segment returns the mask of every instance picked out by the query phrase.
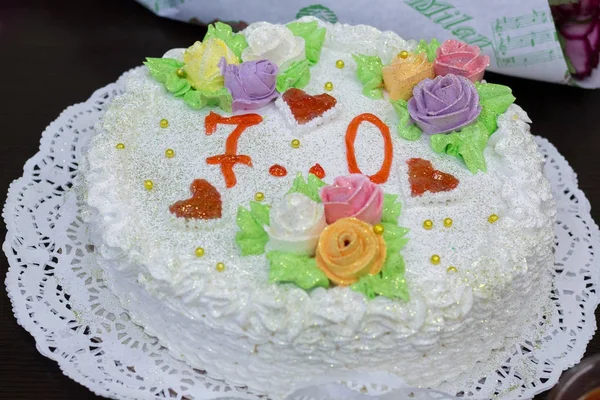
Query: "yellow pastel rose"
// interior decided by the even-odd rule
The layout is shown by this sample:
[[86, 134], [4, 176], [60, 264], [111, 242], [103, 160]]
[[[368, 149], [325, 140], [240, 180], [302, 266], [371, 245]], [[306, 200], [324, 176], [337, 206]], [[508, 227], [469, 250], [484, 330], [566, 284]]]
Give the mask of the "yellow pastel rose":
[[375, 274], [381, 271], [386, 258], [386, 245], [382, 236], [374, 233], [373, 226], [356, 218], [350, 217], [340, 219], [326, 228], [321, 234], [318, 241], [316, 253], [316, 261], [317, 265], [333, 283], [342, 286], [346, 286], [356, 282], [363, 276], [369, 274]]
[[224, 86], [224, 79], [218, 64], [223, 57], [226, 59], [227, 64], [239, 64], [239, 59], [228, 47], [225, 42], [220, 39], [214, 38], [206, 40], [204, 43], [197, 41], [184, 52], [184, 60], [185, 64], [184, 68], [188, 80], [194, 89], [212, 91], [217, 90]]
[[383, 68], [383, 79], [385, 87], [389, 94], [390, 100], [396, 100], [400, 99], [407, 100], [412, 97], [412, 91], [416, 84], [427, 78], [434, 78], [435, 75], [433, 67], [433, 63], [427, 61], [426, 53], [416, 54], [409, 53], [407, 57], [403, 58], [399, 55], [393, 59], [391, 63]]

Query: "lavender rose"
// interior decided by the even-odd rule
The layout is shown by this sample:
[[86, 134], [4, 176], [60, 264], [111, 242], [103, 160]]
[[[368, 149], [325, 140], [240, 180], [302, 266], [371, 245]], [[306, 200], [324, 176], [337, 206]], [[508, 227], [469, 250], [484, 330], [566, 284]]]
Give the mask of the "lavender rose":
[[413, 90], [413, 96], [408, 102], [408, 112], [417, 125], [427, 134], [446, 133], [461, 128], [473, 122], [481, 112], [478, 93], [473, 83], [465, 77], [451, 74], [443, 76], [438, 76], [434, 79], [425, 79], [418, 83]]
[[225, 87], [229, 90], [233, 98], [232, 109], [234, 112], [244, 110], [254, 110], [263, 107], [279, 95], [276, 89], [276, 78], [278, 71], [278, 67], [274, 64], [267, 60], [248, 61], [239, 65], [227, 64], [224, 58], [219, 63], [224, 80]]

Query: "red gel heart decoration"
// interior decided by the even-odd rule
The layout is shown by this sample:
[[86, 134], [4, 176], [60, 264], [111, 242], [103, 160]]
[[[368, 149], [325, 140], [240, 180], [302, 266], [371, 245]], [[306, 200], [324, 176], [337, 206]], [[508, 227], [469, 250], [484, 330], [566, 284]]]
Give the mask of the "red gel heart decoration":
[[283, 94], [282, 98], [288, 105], [294, 117], [299, 124], [304, 124], [315, 118], [320, 116], [328, 110], [336, 106], [337, 100], [329, 94], [322, 94], [314, 96], [308, 94], [302, 90], [294, 88], [290, 88]]
[[311, 167], [309, 171], [310, 174], [314, 174], [316, 176], [320, 179], [323, 179], [326, 175], [326, 174], [322, 166], [318, 163], [317, 163]]
[[276, 165], [272, 165], [269, 169], [269, 173], [273, 176], [278, 177], [282, 177], [287, 175], [287, 169], [284, 167], [278, 164], [274, 164]]
[[179, 218], [194, 219], [214, 219], [221, 218], [222, 214], [222, 205], [221, 196], [217, 189], [204, 179], [197, 179], [193, 181], [190, 189], [192, 194], [191, 198], [186, 200], [182, 200], [175, 203], [168, 209]]
[[459, 182], [453, 175], [439, 171], [434, 169], [430, 161], [419, 158], [413, 158], [407, 161], [409, 168], [408, 174], [411, 187], [412, 196], [420, 196], [426, 191], [434, 192], [449, 191], [455, 189]]

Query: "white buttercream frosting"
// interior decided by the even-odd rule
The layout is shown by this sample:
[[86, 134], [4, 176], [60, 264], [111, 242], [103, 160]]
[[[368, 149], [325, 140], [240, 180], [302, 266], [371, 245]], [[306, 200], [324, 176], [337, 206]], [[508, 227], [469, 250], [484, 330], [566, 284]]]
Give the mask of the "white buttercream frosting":
[[269, 240], [267, 244], [267, 249], [314, 256], [318, 239], [321, 232], [325, 229], [326, 225], [324, 210], [323, 205], [312, 200], [304, 194], [298, 193], [289, 193], [270, 210], [270, 225], [265, 228], [269, 236]]
[[268, 60], [274, 63], [283, 69], [296, 61], [301, 61], [305, 59], [305, 42], [303, 38], [296, 36], [284, 25], [271, 24], [266, 22], [259, 22], [249, 26], [245, 31], [248, 47], [242, 51], [242, 61], [263, 60]]
[[[488, 173], [471, 174], [457, 158], [432, 152], [427, 135], [412, 143], [395, 135], [396, 115], [388, 101], [363, 97], [351, 53], [378, 54], [384, 58], [415, 46], [393, 34], [362, 26], [332, 25], [319, 22], [328, 29], [320, 62], [311, 69], [311, 81], [305, 89], [309, 94], [320, 94], [326, 80], [334, 83], [332, 94], [343, 107], [340, 115], [302, 137], [300, 149], [292, 149], [289, 144], [295, 133], [273, 103], [258, 111], [265, 121], [246, 130], [240, 137], [237, 153], [252, 156], [253, 168], [237, 164], [234, 170], [239, 184], [227, 190], [219, 167], [205, 164], [206, 157], [223, 153], [232, 126], [220, 124], [214, 134], [206, 136], [203, 121], [210, 110], [193, 110], [172, 96], [143, 69], [132, 74], [125, 93], [114, 100], [96, 129], [83, 170], [90, 213], [88, 218], [106, 280], [132, 317], [176, 356], [216, 377], [279, 397], [297, 383], [334, 372], [352, 370], [385, 371], [397, 374], [413, 385], [434, 386], [472, 368], [539, 310], [538, 302], [549, 293], [555, 208], [549, 185], [541, 170], [544, 162], [530, 134], [525, 111], [513, 104], [498, 120], [498, 127], [485, 150]], [[409, 242], [402, 251], [410, 300], [405, 302], [381, 297], [370, 300], [346, 287], [305, 291], [290, 284], [268, 284], [268, 263], [264, 256], [242, 257], [235, 243], [237, 205], [247, 206], [258, 190], [265, 194], [265, 202], [273, 206], [284, 199], [297, 172], [305, 174], [317, 161], [325, 169], [327, 183], [348, 172], [344, 136], [348, 124], [357, 114], [372, 112], [392, 128], [393, 156], [392, 174], [383, 187], [386, 193], [398, 194], [403, 205], [399, 225], [410, 228]], [[187, 223], [174, 217], [167, 208], [176, 201], [189, 197], [189, 185], [195, 178], [207, 179], [222, 194], [223, 218], [212, 223]], [[410, 197], [406, 161], [414, 156], [430, 160], [435, 168], [453, 174], [461, 182], [454, 191]], [[373, 175], [381, 166], [384, 143], [378, 128], [364, 123], [359, 129], [355, 144], [358, 164], [364, 173]], [[270, 165], [283, 164], [290, 174], [279, 178], [268, 175]], [[272, 226], [282, 233], [294, 226], [282, 218]], [[154, 181], [154, 190], [146, 191], [142, 183], [148, 178]], [[426, 218], [435, 222], [430, 231], [421, 227]], [[431, 254], [440, 254], [440, 265], [430, 264]], [[163, 157], [166, 148], [175, 149], [175, 158]], [[206, 250], [200, 259], [193, 252], [200, 245]], [[161, 118], [169, 119], [169, 128], [159, 128]], [[489, 224], [488, 215], [499, 214], [499, 221]], [[453, 227], [444, 228], [442, 221], [452, 217]], [[214, 266], [221, 261], [227, 267], [220, 273]], [[346, 63], [342, 70], [334, 66], [339, 58]], [[122, 151], [115, 148], [117, 142], [126, 144]], [[453, 265], [458, 272], [446, 272]]]

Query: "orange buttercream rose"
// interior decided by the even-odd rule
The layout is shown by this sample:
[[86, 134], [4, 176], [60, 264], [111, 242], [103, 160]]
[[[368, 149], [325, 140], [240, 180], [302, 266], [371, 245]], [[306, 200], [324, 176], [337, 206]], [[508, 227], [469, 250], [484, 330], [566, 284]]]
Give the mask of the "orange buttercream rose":
[[416, 84], [425, 79], [435, 77], [433, 63], [427, 61], [426, 53], [416, 54], [409, 53], [407, 57], [403, 58], [398, 55], [391, 63], [383, 68], [383, 79], [385, 87], [389, 94], [390, 100], [396, 100], [400, 99], [407, 100], [412, 97], [412, 91]]
[[373, 226], [356, 218], [350, 217], [340, 219], [326, 228], [321, 234], [319, 238], [316, 253], [316, 261], [317, 265], [333, 283], [342, 286], [346, 286], [356, 282], [363, 276], [367, 274], [375, 274], [381, 271], [386, 258], [386, 245], [382, 236], [374, 233]]

